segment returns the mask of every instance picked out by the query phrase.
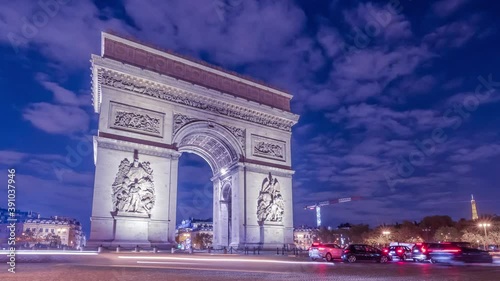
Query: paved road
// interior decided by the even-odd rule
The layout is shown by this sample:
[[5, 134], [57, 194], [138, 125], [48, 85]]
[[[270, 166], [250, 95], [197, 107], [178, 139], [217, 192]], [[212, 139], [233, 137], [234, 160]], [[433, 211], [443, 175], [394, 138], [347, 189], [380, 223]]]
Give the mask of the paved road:
[[478, 281], [499, 280], [500, 272], [500, 267], [492, 264], [487, 266], [449, 266], [404, 262], [391, 263], [387, 264], [367, 263], [354, 264], [315, 262], [291, 258], [277, 257], [229, 256], [150, 254], [144, 253], [134, 254], [103, 254], [95, 256], [65, 258], [65, 263], [53, 259], [51, 263], [28, 263], [18, 262], [16, 275], [0, 272], [0, 280], [58, 281], [62, 280], [89, 281], [93, 280], [114, 281], [141, 280], [145, 281], [166, 280], [285, 280], [385, 280], [427, 280], [431, 281], [436, 280], [442, 281], [451, 280], [471, 280]]

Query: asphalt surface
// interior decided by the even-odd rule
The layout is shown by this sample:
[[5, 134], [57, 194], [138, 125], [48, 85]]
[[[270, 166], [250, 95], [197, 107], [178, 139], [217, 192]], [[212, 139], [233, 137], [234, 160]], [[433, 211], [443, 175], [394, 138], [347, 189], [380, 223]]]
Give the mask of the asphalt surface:
[[2, 262], [4, 268], [0, 272], [0, 280], [58, 281], [63, 280], [88, 281], [101, 280], [105, 281], [140, 280], [146, 281], [165, 280], [305, 280], [424, 280], [437, 280], [441, 281], [450, 280], [472, 280], [477, 281], [500, 280], [500, 268], [498, 264], [450, 266], [424, 263], [402, 262], [396, 262], [381, 264], [368, 262], [352, 264], [347, 264], [337, 261], [333, 263], [319, 262], [313, 262], [303, 258], [263, 256], [213, 255], [197, 254], [193, 255], [175, 254], [128, 253], [115, 253], [90, 256], [47, 256], [43, 257], [33, 256], [18, 256], [16, 267], [17, 274], [8, 273], [6, 264]]

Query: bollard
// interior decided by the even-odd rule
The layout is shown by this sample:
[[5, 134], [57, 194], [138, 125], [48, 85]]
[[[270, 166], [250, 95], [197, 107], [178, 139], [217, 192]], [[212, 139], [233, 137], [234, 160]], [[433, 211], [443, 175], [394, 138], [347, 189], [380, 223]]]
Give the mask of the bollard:
[[174, 254], [175, 252], [175, 250], [172, 246], [171, 251], [171, 253]]
[[277, 246], [277, 255], [279, 255], [279, 248]]
[[256, 249], [257, 248], [253, 247], [253, 252], [254, 256], [256, 253]]
[[283, 246], [282, 251], [282, 255], [286, 254], [285, 253], [285, 248]]
[[257, 255], [260, 255], [260, 247], [261, 246], [257, 247]]
[[189, 253], [192, 254], [193, 254], [193, 249], [191, 246], [189, 249]]
[[227, 254], [227, 249], [228, 248], [224, 247], [223, 252], [225, 254]]
[[208, 247], [208, 253], [211, 254], [211, 247]]
[[120, 252], [120, 245], [118, 245], [116, 249], [116, 252]]
[[158, 251], [158, 249], [155, 245], [153, 248], [153, 253], [157, 253]]
[[134, 247], [134, 252], [139, 252], [139, 247], [137, 244], [135, 248]]
[[234, 253], [233, 252], [233, 247], [230, 247], [230, 254]]
[[102, 252], [102, 245], [98, 247], [97, 252], [100, 253]]

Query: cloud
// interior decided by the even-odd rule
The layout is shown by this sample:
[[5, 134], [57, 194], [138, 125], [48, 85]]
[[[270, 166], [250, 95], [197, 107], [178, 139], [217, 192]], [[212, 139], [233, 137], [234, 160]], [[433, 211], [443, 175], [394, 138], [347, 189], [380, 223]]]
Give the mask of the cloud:
[[449, 48], [458, 48], [463, 46], [471, 40], [475, 36], [477, 29], [475, 22], [475, 20], [463, 20], [441, 26], [432, 32], [428, 34], [422, 39], [424, 43], [432, 49], [442, 50]]
[[488, 158], [500, 155], [500, 144], [487, 144], [472, 148], [464, 148], [457, 150], [454, 154], [449, 157], [449, 160], [456, 162], [474, 162], [483, 161]]
[[67, 1], [69, 4], [62, 4], [58, 1], [54, 1], [55, 5], [48, 9], [44, 4], [48, 1], [10, 1], [2, 4], [0, 15], [0, 33], [8, 35], [0, 37], [0, 41], [11, 46], [14, 54], [25, 55], [25, 51], [35, 50], [53, 61], [51, 65], [68, 71], [89, 67], [89, 58], [91, 53], [99, 53], [100, 31], [110, 29], [121, 31], [131, 30], [121, 20], [103, 16], [102, 12], [90, 1]]
[[432, 10], [434, 14], [441, 18], [450, 16], [451, 15], [464, 5], [469, 0], [442, 0], [435, 2], [432, 6]]
[[77, 107], [64, 105], [58, 105], [42, 102], [40, 103], [33, 103], [23, 110], [23, 118], [28, 121], [34, 126], [39, 129], [52, 134], [71, 135], [75, 133], [86, 132], [89, 128], [89, 115], [83, 110]]
[[75, 106], [91, 106], [90, 96], [86, 95], [78, 95], [54, 82], [50, 81], [48, 75], [40, 73], [36, 74], [36, 80], [46, 89], [53, 93], [54, 101], [60, 104]]
[[380, 42], [380, 39], [384, 39], [383, 42], [392, 42], [396, 40], [407, 39], [413, 36], [410, 23], [403, 14], [404, 7], [401, 5], [397, 5], [393, 6], [388, 4], [381, 6], [369, 2], [359, 4], [354, 10], [348, 10], [343, 13], [345, 21], [353, 27], [356, 34], [361, 32], [375, 41]]

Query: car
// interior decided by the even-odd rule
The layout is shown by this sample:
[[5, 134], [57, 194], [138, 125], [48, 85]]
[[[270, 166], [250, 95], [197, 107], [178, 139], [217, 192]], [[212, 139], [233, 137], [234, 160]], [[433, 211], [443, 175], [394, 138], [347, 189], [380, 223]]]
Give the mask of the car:
[[381, 263], [385, 263], [389, 260], [389, 256], [381, 250], [371, 246], [363, 244], [351, 244], [345, 248], [343, 252], [341, 257], [344, 262], [353, 263], [359, 261], [376, 261]]
[[428, 249], [433, 243], [418, 243], [413, 246], [412, 251], [412, 259], [416, 262], [421, 262], [428, 261], [432, 262], [429, 253]]
[[409, 259], [412, 259], [412, 251], [409, 247], [405, 246], [390, 246], [388, 247], [383, 249], [383, 252], [389, 256], [389, 260], [396, 260], [405, 261]]
[[458, 243], [439, 243], [430, 245], [428, 249], [429, 255], [431, 262], [444, 263], [493, 263], [493, 258], [488, 251], [481, 250], [470, 247], [465, 247]]
[[331, 243], [313, 243], [309, 249], [309, 257], [313, 260], [321, 259], [325, 259], [326, 261], [331, 262], [335, 259], [340, 259], [343, 251], [341, 247], [339, 245]]

